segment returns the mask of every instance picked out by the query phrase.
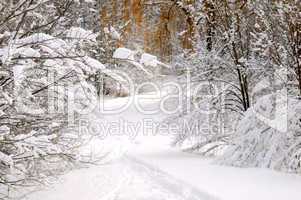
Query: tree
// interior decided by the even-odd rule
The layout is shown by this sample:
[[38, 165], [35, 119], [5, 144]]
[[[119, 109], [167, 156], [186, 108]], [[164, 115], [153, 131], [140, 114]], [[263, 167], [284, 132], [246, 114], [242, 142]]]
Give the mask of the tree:
[[[1, 29], [0, 36], [0, 75], [0, 97], [1, 101], [0, 110], [0, 183], [1, 192], [5, 191], [0, 198], [5, 198], [15, 189], [21, 186], [40, 184], [49, 177], [60, 173], [77, 163], [81, 160], [81, 156], [77, 149], [83, 142], [87, 142], [88, 137], [84, 138], [74, 130], [70, 129], [68, 134], [64, 134], [63, 129], [67, 130], [68, 114], [65, 109], [67, 104], [69, 111], [75, 106], [79, 109], [84, 109], [92, 105], [96, 97], [96, 92], [91, 79], [97, 72], [104, 70], [105, 66], [90, 56], [97, 57], [97, 53], [90, 49], [97, 44], [97, 34], [87, 30], [77, 27], [76, 14], [78, 5], [74, 0], [58, 1], [40, 1], [24, 0], [15, 3], [11, 1], [1, 1], [0, 6], [0, 25]], [[80, 113], [74, 113], [74, 120], [77, 120]], [[69, 96], [70, 92], [74, 96]]]

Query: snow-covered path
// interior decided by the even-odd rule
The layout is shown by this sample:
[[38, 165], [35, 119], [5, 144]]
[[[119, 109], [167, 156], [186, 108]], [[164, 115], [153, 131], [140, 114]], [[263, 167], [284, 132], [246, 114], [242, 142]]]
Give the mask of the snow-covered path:
[[125, 157], [115, 162], [106, 165], [102, 165], [73, 171], [61, 177], [60, 182], [47, 189], [47, 190], [36, 192], [27, 197], [26, 199], [35, 200], [70, 200], [68, 199], [77, 200], [127, 200], [207, 200], [215, 199], [187, 185], [160, 171], [129, 158]]
[[[160, 121], [163, 117], [162, 113], [158, 113], [146, 116], [138, 111], [134, 105], [130, 105], [128, 109], [120, 113], [114, 114], [105, 114], [98, 111], [82, 118], [86, 120], [91, 120], [91, 124], [95, 123], [102, 124], [101, 129], [105, 130], [109, 133], [100, 137], [96, 137], [91, 146], [93, 150], [98, 151], [110, 152], [103, 162], [96, 166], [83, 169], [74, 170], [60, 177], [58, 182], [37, 192], [28, 195], [23, 199], [30, 200], [70, 200], [68, 199], [77, 200], [135, 200], [210, 200], [216, 198], [191, 186], [184, 182], [152, 166], [137, 159], [133, 150], [139, 143], [147, 138], [159, 139], [153, 135], [155, 130], [149, 129], [146, 131], [143, 130], [144, 119], [154, 119], [154, 123]], [[143, 104], [144, 108], [153, 108], [158, 105], [158, 100], [157, 96], [149, 95], [141, 95], [140, 98], [144, 99]], [[129, 100], [126, 98], [106, 100], [110, 103], [103, 105], [107, 109], [112, 109], [126, 103]], [[126, 122], [132, 128], [124, 129], [125, 133], [120, 133], [121, 129], [109, 127], [113, 124]]]
[[[106, 129], [108, 133], [103, 141], [104, 149], [111, 152], [104, 164], [86, 169], [75, 170], [60, 178], [60, 182], [43, 191], [37, 192], [28, 196], [27, 200], [80, 200], [84, 199], [91, 200], [104, 200], [108, 199], [123, 200], [142, 200], [146, 199], [155, 200], [193, 200], [197, 199], [202, 200], [218, 199], [225, 200], [281, 200], [285, 199], [294, 200], [299, 200], [301, 193], [301, 177], [297, 175], [292, 175], [259, 169], [241, 169], [222, 166], [212, 165], [210, 159], [201, 158], [200, 156], [181, 152], [180, 150], [170, 148], [168, 145], [170, 137], [166, 135], [154, 135], [155, 124], [165, 117], [159, 112], [148, 115], [141, 113], [134, 105], [130, 105], [125, 111], [115, 114], [107, 114], [99, 113], [92, 117], [98, 123], [108, 125]], [[143, 109], [152, 109], [158, 106], [159, 99], [151, 95], [141, 95]], [[117, 107], [129, 100], [126, 98], [108, 100], [107, 108]], [[123, 123], [127, 122], [128, 129], [116, 128], [116, 123]], [[145, 120], [147, 121], [149, 128], [144, 130]], [[150, 122], [153, 126], [149, 126]], [[100, 144], [96, 142], [96, 146]]]

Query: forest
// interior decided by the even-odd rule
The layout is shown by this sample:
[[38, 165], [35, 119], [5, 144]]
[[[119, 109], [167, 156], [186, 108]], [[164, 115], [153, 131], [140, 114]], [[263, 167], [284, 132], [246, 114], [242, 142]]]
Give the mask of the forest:
[[92, 199], [139, 200], [148, 199], [159, 200], [176, 199], [266, 200], [299, 199], [301, 193], [301, 0], [0, 0], [0, 199], [45, 200]]

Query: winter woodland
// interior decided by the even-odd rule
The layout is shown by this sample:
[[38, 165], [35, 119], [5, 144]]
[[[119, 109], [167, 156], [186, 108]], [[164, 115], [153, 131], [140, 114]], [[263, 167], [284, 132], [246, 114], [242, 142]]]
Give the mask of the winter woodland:
[[[193, 172], [193, 161], [185, 168], [174, 173], [168, 169], [157, 172], [144, 164], [155, 158], [144, 156], [140, 160], [137, 152], [157, 151], [156, 145], [161, 144], [162, 152], [177, 151], [175, 163], [185, 164], [185, 159], [195, 155], [195, 162], [209, 159], [208, 169], [213, 166], [238, 171], [242, 168], [256, 170], [267, 169], [269, 173], [281, 174], [286, 179], [290, 174], [295, 177], [296, 187], [301, 184], [301, 78], [301, 2], [297, 0], [61, 0], [1, 0], [0, 7], [0, 199], [35, 199], [28, 194], [48, 186], [57, 184], [56, 180], [67, 174], [79, 170], [74, 176], [85, 177], [83, 170], [93, 173], [121, 172], [122, 166], [128, 166], [128, 172], [119, 176], [115, 173], [105, 179], [110, 182], [123, 179], [132, 174], [132, 181], [125, 181], [122, 186], [101, 187], [95, 192], [89, 191], [89, 195], [106, 193], [108, 199], [214, 199], [209, 193], [221, 199], [236, 199], [231, 196], [223, 196], [222, 191], [201, 187], [202, 192], [191, 189], [192, 194], [176, 191], [183, 186], [168, 175], [185, 181], [184, 173]], [[196, 171], [195, 176], [203, 179], [201, 163], [200, 172]], [[106, 114], [105, 103], [114, 113]], [[111, 130], [113, 123], [124, 128]], [[147, 185], [141, 184], [146, 176], [149, 181]], [[197, 180], [198, 185], [207, 184], [204, 180]], [[144, 122], [133, 128], [130, 123], [139, 123]], [[92, 185], [88, 178], [80, 180]], [[127, 107], [124, 100], [132, 100]], [[187, 181], [193, 187], [198, 187], [195, 183]], [[109, 130], [100, 126], [107, 123]], [[84, 122], [91, 126], [82, 128]], [[146, 122], [152, 123], [151, 131]], [[50, 195], [49, 199], [61, 199]], [[46, 199], [41, 194], [37, 199]]]

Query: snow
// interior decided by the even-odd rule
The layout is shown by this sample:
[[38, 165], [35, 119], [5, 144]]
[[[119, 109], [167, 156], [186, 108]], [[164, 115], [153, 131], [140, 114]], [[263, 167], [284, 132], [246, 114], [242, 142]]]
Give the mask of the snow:
[[300, 134], [301, 126], [300, 118], [301, 104], [300, 100], [286, 96], [282, 97], [277, 93], [269, 95], [266, 95], [260, 98], [256, 104], [246, 112], [244, 118], [239, 122], [236, 133], [233, 139], [233, 145], [225, 154], [221, 159], [222, 163], [235, 166], [248, 167], [261, 167], [297, 173], [300, 172], [300, 154], [298, 146], [301, 142]]
[[0, 61], [3, 63], [5, 63], [8, 58], [8, 53], [9, 55], [8, 50], [8, 48], [0, 48], [0, 59], [1, 57]]
[[105, 27], [104, 30], [105, 33], [109, 35], [112, 39], [116, 40], [120, 40], [121, 38], [120, 32], [119, 34], [118, 32], [114, 27], [110, 26], [109, 27]]
[[6, 92], [2, 92], [2, 94], [7, 103], [7, 104], [12, 105], [13, 104], [13, 100]]
[[[0, 49], [0, 58], [3, 64], [11, 60], [11, 58], [20, 56], [25, 57], [40, 57], [42, 53], [48, 53], [53, 56], [58, 56], [65, 55], [66, 53], [70, 48], [64, 40], [55, 37], [42, 33], [36, 33], [29, 36], [21, 39], [17, 39], [10, 42], [10, 43], [7, 47]], [[39, 49], [34, 49], [29, 46], [33, 46], [31, 45], [39, 45]]]
[[96, 60], [90, 57], [86, 56], [84, 59], [84, 60], [88, 66], [92, 67], [94, 69], [100, 70], [104, 70], [106, 68], [103, 64]]
[[103, 72], [103, 73], [109, 76], [120, 83], [126, 83], [129, 82], [120, 75], [113, 70], [107, 69], [101, 71]]
[[283, 199], [298, 200], [300, 196], [301, 177], [298, 175], [285, 174], [263, 169], [255, 169], [251, 168], [247, 169], [243, 169], [216, 165], [212, 164], [213, 160], [209, 158], [203, 158], [196, 154], [183, 153], [179, 150], [167, 148], [162, 141], [165, 139], [159, 139], [159, 138], [152, 140], [148, 139], [140, 143], [139, 147], [134, 147], [129, 154], [142, 161], [147, 165], [156, 167], [172, 176], [177, 178], [185, 182], [222, 200], [255, 200], [283, 200]]
[[24, 71], [27, 67], [28, 69], [28, 65], [17, 65], [13, 66], [14, 82], [16, 85], [17, 87], [21, 81], [22, 83], [22, 79], [24, 78]]
[[2, 126], [0, 126], [0, 137], [6, 135], [10, 133], [10, 128], [8, 126], [4, 125]]
[[140, 60], [140, 63], [146, 66], [156, 67], [158, 65], [158, 61], [157, 57], [147, 53], [143, 53]]
[[[134, 145], [132, 145], [127, 154], [129, 157], [133, 157], [148, 166], [151, 166], [164, 172], [196, 188], [200, 191], [205, 191], [209, 194], [223, 200], [266, 200], [270, 199], [277, 200], [281, 200], [285, 199], [296, 200], [300, 199], [301, 176], [292, 174], [287, 174], [265, 169], [255, 168], [246, 168], [244, 169], [213, 164], [214, 160], [210, 158], [203, 158], [199, 155], [181, 152], [181, 150], [169, 147], [168, 145], [171, 141], [169, 136], [163, 135], [151, 136], [147, 135], [138, 137]], [[150, 117], [157, 120], [163, 117], [161, 113]], [[146, 107], [153, 107], [157, 103], [147, 103]], [[131, 115], [135, 115], [133, 112]]]
[[39, 44], [44, 43], [42, 44], [47, 44], [47, 46], [53, 48], [53, 49], [60, 48], [67, 45], [64, 41], [55, 37], [51, 36], [47, 34], [41, 33], [36, 33], [32, 35], [22, 39], [19, 39], [14, 42], [15, 45], [20, 45]]
[[158, 61], [156, 56], [150, 55], [152, 54], [143, 53], [139, 61], [136, 61], [135, 58], [136, 52], [126, 48], [121, 47], [123, 48], [120, 48], [116, 49], [113, 55], [113, 58], [123, 60], [131, 64], [138, 69], [142, 71], [150, 78], [154, 77], [153, 76], [153, 73], [145, 67], [155, 67], [158, 65], [160, 65], [164, 67], [170, 68], [169, 66], [165, 64]]
[[[300, 200], [301, 176], [297, 175], [281, 173], [265, 169], [245, 168], [246, 169], [215, 165], [212, 158], [205, 158], [195, 154], [184, 153], [177, 149], [167, 146], [171, 141], [169, 135], [154, 135], [154, 130], [145, 131], [138, 128], [133, 128], [123, 134], [117, 129], [112, 129], [109, 135], [103, 140], [99, 139], [91, 141], [85, 151], [88, 155], [92, 152], [108, 152], [108, 156], [99, 165], [84, 169], [79, 169], [61, 177], [59, 182], [44, 190], [29, 195], [25, 200], [62, 200], [71, 199], [75, 200], [88, 199], [119, 199], [123, 200], [136, 199], [171, 199], [175, 200], [180, 199], [186, 200], [193, 199], [208, 200], [212, 199], [231, 200], [270, 200], [281, 200], [285, 199]], [[103, 114], [99, 112], [94, 114], [93, 119], [98, 123], [113, 123], [122, 119], [126, 119], [128, 123], [137, 124], [146, 118], [158, 122], [166, 116], [161, 113], [146, 116], [138, 111], [135, 105], [131, 105], [125, 112], [114, 114]], [[157, 107], [160, 100], [157, 95], [150, 93], [136, 97], [145, 109]], [[112, 109], [127, 103], [132, 97], [127, 98], [105, 99], [104, 103], [107, 109]], [[132, 135], [137, 137], [128, 137]]]
[[[94, 153], [101, 155], [107, 154], [97, 165], [92, 167], [74, 170], [67, 174], [62, 176], [56, 181], [48, 187], [40, 188], [38, 191], [24, 197], [23, 200], [64, 200], [68, 199], [77, 200], [87, 199], [91, 200], [106, 199], [118, 199], [122, 200], [137, 199], [152, 199], [165, 200], [169, 199], [176, 200], [215, 200], [216, 198], [202, 191], [200, 191], [194, 187], [156, 168], [145, 164], [131, 156], [125, 154], [132, 145], [136, 146], [128, 137], [131, 133], [124, 135], [120, 134], [119, 130], [110, 129], [110, 135], [101, 140], [98, 136], [81, 150], [82, 154], [90, 155]], [[136, 108], [131, 106], [125, 113], [109, 114], [104, 114], [97, 110], [92, 114], [87, 115], [87, 119], [99, 124], [106, 122], [110, 124], [122, 116], [131, 122], [138, 122], [144, 115], [137, 112]], [[129, 98], [122, 98], [118, 99], [105, 99], [103, 103], [107, 105], [106, 109], [111, 109], [127, 102]], [[143, 95], [143, 98], [150, 97], [154, 95]], [[144, 106], [149, 107], [149, 105]]]
[[125, 48], [121, 47], [123, 48], [120, 48], [116, 49], [113, 55], [113, 58], [117, 59], [121, 59], [134, 61], [135, 52], [129, 49]]
[[95, 34], [91, 31], [83, 29], [79, 27], [71, 27], [70, 29], [65, 32], [66, 36], [68, 39], [79, 40], [87, 40], [96, 41], [97, 34]]
[[39, 52], [39, 51], [36, 50], [31, 48], [25, 47], [27, 48], [21, 48], [17, 49], [17, 53], [18, 53], [23, 56], [26, 57], [37, 57], [41, 56]]
[[153, 67], [157, 67], [159, 65], [163, 67], [168, 68], [169, 68], [170, 70], [171, 66], [165, 64], [157, 60], [159, 59], [155, 56], [147, 53], [143, 53], [141, 56], [140, 63], [145, 66]]
[[144, 72], [149, 76], [147, 77], [152, 77], [152, 73], [150, 71], [149, 73], [149, 69], [148, 71], [144, 66], [137, 62], [133, 61], [130, 60], [129, 63], [130, 63], [137, 68]]
[[252, 91], [252, 93], [258, 93], [265, 89], [267, 89], [270, 85], [269, 81], [266, 79], [264, 79], [262, 80], [256, 84]]
[[209, 196], [209, 195], [201, 193], [185, 185], [181, 182], [173, 179], [173, 178], [166, 174], [135, 161], [126, 158], [117, 162], [74, 171], [60, 178], [60, 182], [46, 191], [39, 191], [23, 199], [30, 200], [40, 200], [41, 198], [44, 200], [64, 200], [68, 199], [77, 200], [87, 199], [92, 200], [111, 200], [116, 199], [120, 200], [147, 199], [165, 200], [169, 199], [176, 200], [214, 200], [215, 198]]
[[0, 56], [2, 63], [6, 63], [10, 62], [13, 57], [13, 56], [18, 57], [23, 56], [21, 57], [34, 56], [39, 55], [38, 52], [37, 52], [30, 48], [21, 48], [17, 49], [17, 46], [12, 45], [9, 47], [5, 47], [7, 48], [0, 49]]
[[13, 165], [13, 161], [11, 157], [5, 154], [0, 151], [0, 162], [3, 162], [7, 165], [12, 166]]

